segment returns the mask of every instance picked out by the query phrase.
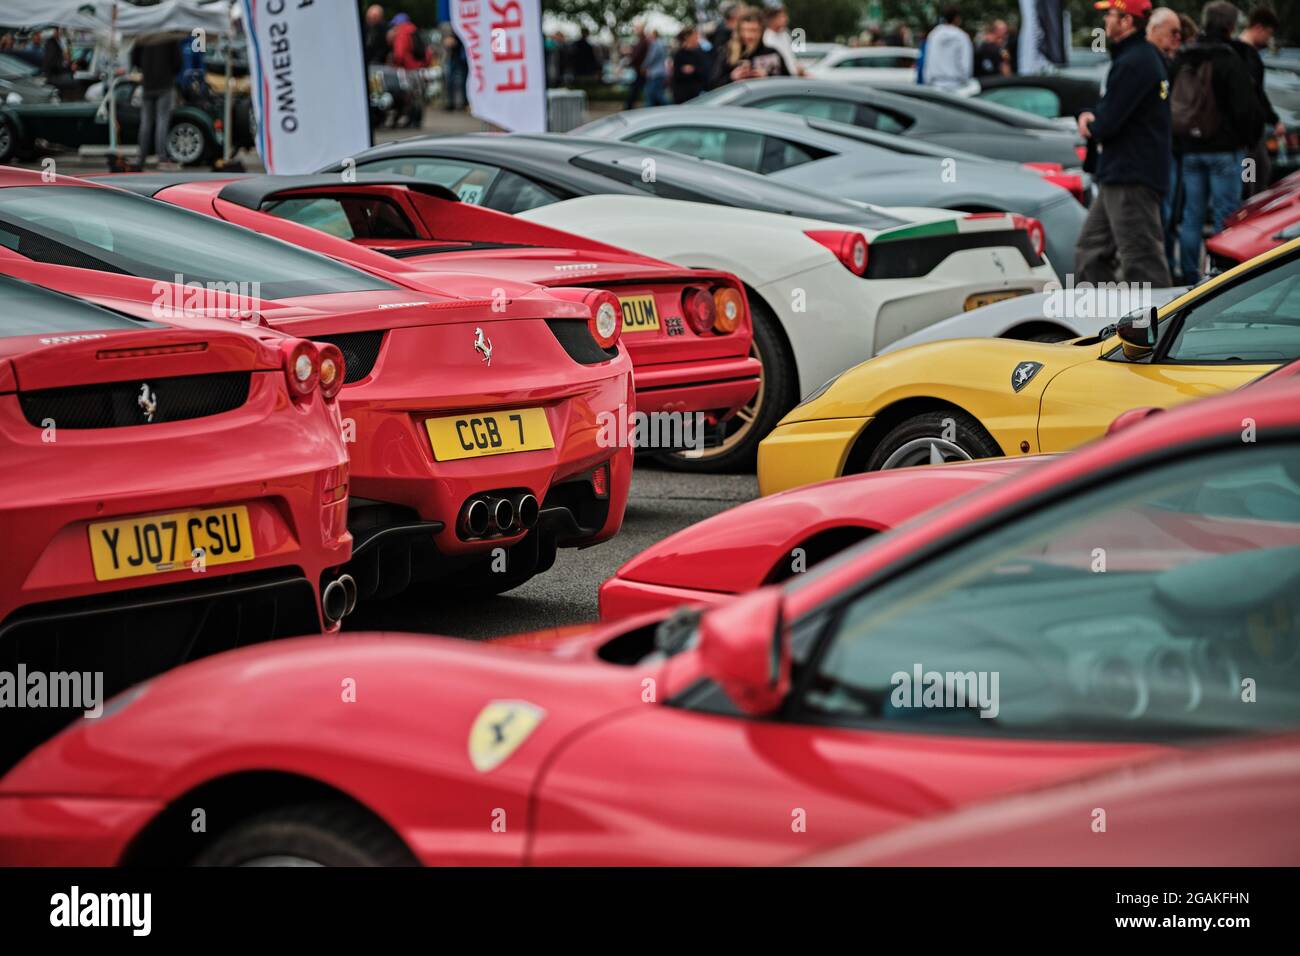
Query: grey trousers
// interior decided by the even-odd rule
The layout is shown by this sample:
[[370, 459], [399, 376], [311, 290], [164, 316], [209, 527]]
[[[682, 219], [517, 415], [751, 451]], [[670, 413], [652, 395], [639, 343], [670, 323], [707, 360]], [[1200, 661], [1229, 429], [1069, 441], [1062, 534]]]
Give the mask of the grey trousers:
[[138, 135], [141, 165], [145, 162], [151, 151], [156, 152], [160, 162], [170, 161], [166, 148], [172, 110], [172, 91], [159, 93], [145, 93], [142, 99]]
[[1091, 206], [1078, 240], [1076, 252], [1077, 282], [1105, 282], [1150, 283], [1154, 288], [1169, 287], [1171, 279], [1165, 255], [1161, 215], [1161, 195], [1148, 186], [1133, 184], [1102, 184]]

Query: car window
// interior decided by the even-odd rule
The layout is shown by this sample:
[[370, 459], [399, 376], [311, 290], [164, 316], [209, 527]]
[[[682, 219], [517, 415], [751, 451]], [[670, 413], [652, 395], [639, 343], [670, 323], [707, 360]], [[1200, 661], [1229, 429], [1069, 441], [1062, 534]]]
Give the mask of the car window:
[[1176, 331], [1164, 354], [1163, 361], [1178, 363], [1235, 362], [1246, 364], [1284, 362], [1300, 358], [1300, 254], [1294, 254], [1272, 267], [1259, 270], [1247, 278], [1184, 308], [1176, 319]]
[[451, 190], [464, 202], [512, 214], [551, 204], [566, 198], [524, 177], [495, 165], [465, 160], [427, 156], [397, 156], [365, 162], [361, 167], [366, 173], [385, 172], [409, 176], [438, 184]]
[[320, 294], [396, 288], [392, 284], [344, 264], [229, 223], [117, 189], [73, 186], [25, 186], [0, 189], [0, 244], [37, 261], [126, 274], [171, 282], [179, 275], [188, 283], [255, 283], [260, 297], [270, 299]]
[[915, 67], [915, 60], [905, 56], [895, 56], [872, 56], [847, 58], [834, 64], [834, 68], [875, 69], [905, 69]]
[[746, 131], [712, 127], [691, 126], [663, 128], [635, 135], [630, 140], [640, 144], [672, 151], [766, 175], [822, 158], [828, 153], [780, 138]]
[[55, 334], [68, 335], [91, 332], [105, 332], [158, 327], [155, 323], [121, 314], [78, 299], [5, 276], [0, 276], [0, 337]]
[[856, 119], [855, 103], [847, 100], [809, 96], [786, 96], [775, 98], [752, 104], [758, 108], [773, 111], [790, 113], [851, 124], [855, 123]]
[[763, 172], [764, 136], [746, 131], [698, 126], [684, 126], [661, 128], [634, 135], [630, 140], [644, 145], [668, 150], [756, 172]]
[[343, 199], [328, 197], [296, 197], [270, 202], [262, 207], [262, 211], [345, 239], [417, 239], [420, 235], [405, 214], [391, 201], [382, 198], [356, 196]]
[[1047, 118], [1054, 118], [1061, 116], [1061, 104], [1059, 96], [1051, 90], [1031, 87], [1010, 87], [985, 90], [979, 94], [977, 98]]
[[[1100, 484], [948, 550], [927, 563], [848, 602], [812, 672], [801, 704], [812, 719], [941, 733], [1157, 740], [1300, 725], [1300, 686], [1294, 678], [1300, 651], [1300, 444], [1259, 444], [1202, 452]], [[1244, 700], [1250, 679], [1254, 702]]]

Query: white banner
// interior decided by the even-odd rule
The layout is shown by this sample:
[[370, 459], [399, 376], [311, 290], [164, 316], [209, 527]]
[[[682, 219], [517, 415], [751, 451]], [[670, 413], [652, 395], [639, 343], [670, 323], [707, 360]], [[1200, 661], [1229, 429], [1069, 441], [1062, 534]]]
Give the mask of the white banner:
[[358, 15], [350, 5], [346, 10], [335, 0], [243, 0], [243, 22], [248, 41], [252, 95], [258, 127], [257, 147], [268, 173], [297, 174], [312, 172], [331, 161], [370, 147], [368, 92]]
[[545, 132], [547, 125], [546, 78], [540, 0], [450, 0], [452, 25], [464, 46], [468, 65], [467, 97], [471, 112], [476, 117], [511, 132]]

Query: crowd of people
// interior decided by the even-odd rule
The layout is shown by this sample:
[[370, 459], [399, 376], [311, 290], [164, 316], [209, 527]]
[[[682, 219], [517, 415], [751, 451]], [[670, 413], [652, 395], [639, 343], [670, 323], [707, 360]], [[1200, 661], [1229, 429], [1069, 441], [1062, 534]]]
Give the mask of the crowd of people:
[[1148, 283], [1157, 287], [1198, 282], [1202, 276], [1202, 238], [1206, 223], [1216, 233], [1242, 200], [1269, 182], [1267, 136], [1284, 132], [1264, 88], [1264, 67], [1258, 51], [1267, 47], [1280, 23], [1268, 7], [1254, 8], [1239, 33], [1240, 10], [1227, 0], [1214, 0], [1204, 7], [1199, 25], [1167, 8], [1152, 9], [1150, 0], [1099, 0], [1113, 59], [1104, 94], [1096, 108], [1078, 116], [1078, 130], [1089, 146], [1085, 169], [1092, 173], [1099, 190], [1079, 237], [1078, 281]]

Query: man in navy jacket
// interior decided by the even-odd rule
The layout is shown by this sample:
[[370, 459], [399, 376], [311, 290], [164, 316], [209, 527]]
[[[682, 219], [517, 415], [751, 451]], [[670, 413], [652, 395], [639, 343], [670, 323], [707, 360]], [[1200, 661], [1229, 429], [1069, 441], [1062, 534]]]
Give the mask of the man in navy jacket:
[[1093, 176], [1099, 189], [1079, 238], [1077, 251], [1078, 281], [1147, 283], [1160, 288], [1171, 284], [1163, 243], [1160, 203], [1169, 186], [1171, 143], [1170, 87], [1162, 56], [1144, 37], [1151, 0], [1100, 0], [1095, 7], [1106, 11], [1104, 22], [1113, 60], [1105, 94], [1093, 112], [1081, 113], [1077, 126], [1097, 158]]

